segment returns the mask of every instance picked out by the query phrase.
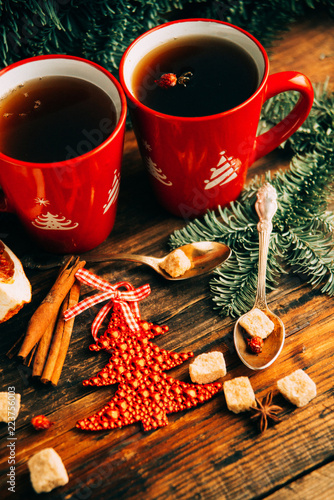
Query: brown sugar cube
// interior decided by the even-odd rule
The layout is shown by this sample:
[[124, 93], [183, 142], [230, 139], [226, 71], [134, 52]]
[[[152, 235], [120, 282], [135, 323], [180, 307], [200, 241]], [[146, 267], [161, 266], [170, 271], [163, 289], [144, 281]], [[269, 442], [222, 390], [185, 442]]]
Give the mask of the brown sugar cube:
[[254, 308], [246, 314], [240, 318], [239, 323], [246, 331], [251, 337], [257, 336], [263, 339], [267, 338], [270, 333], [274, 330], [274, 324], [268, 317], [264, 312], [257, 308]]
[[191, 268], [191, 261], [181, 249], [176, 249], [167, 256], [160, 265], [161, 268], [166, 271], [169, 275], [173, 277], [177, 277], [182, 276], [185, 272]]
[[277, 381], [277, 386], [282, 395], [292, 403], [299, 407], [305, 406], [308, 402], [316, 396], [316, 385], [312, 379], [302, 369], [298, 369], [291, 374]]
[[20, 408], [21, 394], [8, 392], [0, 392], [0, 422], [7, 422], [5, 423], [13, 422], [17, 418]]
[[244, 377], [238, 377], [224, 382], [223, 388], [228, 409], [234, 413], [238, 413], [249, 410], [252, 407], [256, 405], [255, 395], [249, 379], [250, 378], [242, 376]]
[[36, 493], [49, 492], [55, 488], [67, 484], [69, 480], [67, 472], [61, 458], [53, 448], [45, 448], [32, 456], [28, 461], [28, 466], [30, 473], [30, 477], [32, 485]]
[[193, 362], [189, 366], [189, 372], [192, 382], [202, 384], [210, 383], [226, 375], [226, 366], [223, 354], [217, 351], [213, 351], [213, 352], [201, 354], [195, 358]]

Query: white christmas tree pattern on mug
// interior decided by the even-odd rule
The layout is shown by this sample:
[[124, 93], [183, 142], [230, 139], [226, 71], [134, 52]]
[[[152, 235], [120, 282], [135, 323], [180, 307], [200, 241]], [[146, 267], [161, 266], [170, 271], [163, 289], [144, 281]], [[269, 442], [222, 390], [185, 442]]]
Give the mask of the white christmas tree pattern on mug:
[[33, 221], [32, 220], [32, 225], [40, 229], [45, 230], [71, 230], [76, 228], [80, 224], [76, 223], [73, 223], [64, 216], [58, 215], [54, 215], [47, 211], [47, 214], [43, 214], [39, 216]]
[[[157, 164], [153, 162], [153, 161], [148, 155], [145, 159], [146, 166], [149, 173], [159, 181], [163, 184], [167, 186], [171, 186], [172, 182], [168, 180], [167, 181], [167, 176], [163, 173], [161, 168], [157, 167]], [[149, 152], [151, 152], [152, 148], [146, 140], [143, 140], [143, 145], [145, 149]]]
[[158, 169], [157, 164], [155, 164], [149, 156], [145, 160], [147, 169], [150, 174], [158, 180], [158, 181], [167, 186], [171, 186], [172, 182], [168, 180], [167, 181], [167, 176], [161, 171], [163, 170], [159, 168]]
[[113, 203], [115, 203], [118, 197], [120, 186], [120, 174], [115, 169], [114, 174], [115, 175], [112, 187], [108, 192], [108, 199], [107, 203], [103, 206], [103, 214], [105, 214], [109, 209]]
[[211, 173], [212, 172], [209, 180], [205, 180], [204, 183], [206, 184], [204, 189], [207, 190], [219, 185], [221, 186], [228, 183], [237, 177], [237, 174], [241, 164], [240, 160], [232, 157], [225, 157], [226, 151], [221, 151], [220, 153], [221, 157], [216, 167], [210, 169]]

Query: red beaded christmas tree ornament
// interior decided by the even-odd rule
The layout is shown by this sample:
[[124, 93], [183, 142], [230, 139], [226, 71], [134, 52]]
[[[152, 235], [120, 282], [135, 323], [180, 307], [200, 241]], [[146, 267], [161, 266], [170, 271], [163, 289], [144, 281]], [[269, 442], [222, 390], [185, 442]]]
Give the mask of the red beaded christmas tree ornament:
[[[77, 422], [77, 428], [94, 431], [118, 428], [137, 422], [141, 422], [145, 431], [157, 428], [168, 424], [167, 414], [173, 413], [193, 407], [208, 400], [221, 389], [222, 385], [218, 383], [207, 384], [203, 385], [185, 383], [166, 375], [164, 371], [179, 365], [193, 356], [192, 352], [180, 354], [162, 349], [148, 340], [169, 331], [167, 326], [159, 326], [140, 319], [139, 307], [133, 309], [133, 325], [129, 324], [128, 312], [119, 300], [111, 299], [112, 314], [107, 330], [99, 337], [93, 332], [96, 343], [91, 345], [90, 349], [94, 351], [106, 350], [112, 354], [109, 361], [105, 367], [94, 376], [84, 381], [83, 386], [104, 386], [119, 383], [118, 388], [111, 401], [95, 414]], [[80, 270], [77, 277], [87, 284], [87, 270]], [[128, 283], [128, 289], [134, 288]]]

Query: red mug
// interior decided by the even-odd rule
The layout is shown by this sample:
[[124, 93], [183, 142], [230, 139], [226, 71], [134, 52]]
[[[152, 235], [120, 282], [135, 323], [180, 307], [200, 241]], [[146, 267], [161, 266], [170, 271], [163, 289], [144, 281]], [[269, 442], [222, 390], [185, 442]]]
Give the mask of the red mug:
[[[161, 25], [150, 30], [139, 37], [125, 51], [120, 64], [120, 80], [128, 99], [128, 105], [141, 155], [146, 166], [153, 189], [160, 203], [170, 212], [186, 219], [202, 215], [208, 210], [227, 205], [238, 197], [244, 184], [248, 167], [257, 159], [267, 154], [283, 142], [297, 130], [309, 114], [313, 101], [313, 88], [308, 78], [301, 73], [290, 71], [269, 75], [269, 63], [267, 55], [263, 47], [252, 35], [237, 27], [220, 21], [204, 19], [186, 19]], [[256, 90], [247, 100], [227, 111], [207, 116], [193, 117], [175, 116], [158, 112], [144, 105], [136, 95], [134, 90], [133, 75], [138, 63], [154, 48], [166, 46], [170, 43], [185, 36], [211, 36], [218, 39], [227, 38], [243, 48], [254, 61], [260, 78]], [[300, 98], [292, 111], [283, 120], [268, 131], [257, 137], [257, 131], [263, 102], [284, 91], [300, 91]]]
[[[64, 161], [45, 163], [26, 162], [9, 157], [0, 151], [0, 194], [0, 211], [15, 212], [31, 237], [46, 250], [56, 253], [79, 253], [87, 251], [97, 246], [107, 238], [114, 225], [119, 188], [127, 107], [125, 95], [118, 81], [107, 71], [95, 63], [76, 57], [61, 55], [47, 55], [30, 58], [13, 64], [0, 71], [0, 98], [24, 82], [45, 76], [71, 76], [90, 82], [104, 91], [113, 103], [116, 111], [116, 127], [101, 144], [97, 144], [97, 135], [103, 130], [85, 130], [81, 141], [69, 152]], [[108, 134], [112, 129], [107, 121], [101, 119], [99, 126], [104, 127], [103, 133]]]

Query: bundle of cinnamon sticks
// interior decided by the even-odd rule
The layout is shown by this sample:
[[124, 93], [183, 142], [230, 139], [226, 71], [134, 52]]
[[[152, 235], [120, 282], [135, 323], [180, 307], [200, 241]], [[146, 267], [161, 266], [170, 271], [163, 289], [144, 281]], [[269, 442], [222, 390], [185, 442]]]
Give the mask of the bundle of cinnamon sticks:
[[52, 385], [57, 386], [68, 349], [75, 319], [64, 321], [63, 312], [70, 307], [78, 303], [80, 294], [80, 284], [75, 277], [77, 270], [85, 266], [86, 262], [77, 257], [70, 256], [62, 267], [54, 284], [48, 294], [32, 316], [28, 324], [27, 331], [17, 341], [7, 354], [10, 358], [15, 355], [20, 344], [18, 355], [26, 366], [32, 367], [32, 376], [38, 378], [44, 383], [51, 382]]

